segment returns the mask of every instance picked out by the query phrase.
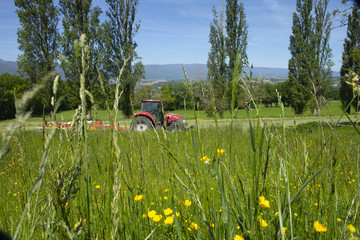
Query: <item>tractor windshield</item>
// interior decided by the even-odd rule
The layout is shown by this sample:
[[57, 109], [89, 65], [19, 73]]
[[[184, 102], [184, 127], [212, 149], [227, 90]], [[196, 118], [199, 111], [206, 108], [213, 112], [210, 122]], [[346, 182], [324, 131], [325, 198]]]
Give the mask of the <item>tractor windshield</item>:
[[150, 102], [142, 102], [141, 111], [146, 112], [152, 113], [154, 112], [161, 111], [161, 102], [152, 102], [148, 101]]
[[142, 101], [141, 111], [144, 112], [148, 112], [153, 115], [154, 119], [155, 117], [156, 124], [162, 124], [163, 122], [163, 116], [161, 102], [153, 101], [144, 101], [143, 103]]

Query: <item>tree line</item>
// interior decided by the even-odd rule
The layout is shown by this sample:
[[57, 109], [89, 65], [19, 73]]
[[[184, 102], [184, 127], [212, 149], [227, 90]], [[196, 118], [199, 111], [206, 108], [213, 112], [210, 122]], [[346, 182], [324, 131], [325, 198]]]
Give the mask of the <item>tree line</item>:
[[[276, 90], [281, 96], [281, 101], [285, 104], [291, 106], [296, 114], [301, 114], [309, 107], [315, 115], [321, 108], [321, 102], [326, 101], [326, 96], [337, 95], [331, 88], [332, 51], [329, 44], [332, 27], [332, 17], [328, 10], [328, 0], [297, 0], [293, 20], [292, 32], [289, 43], [290, 58], [288, 64], [289, 73], [288, 81], [274, 85], [263, 84], [251, 75], [244, 72], [245, 67], [250, 68], [246, 51], [248, 29], [244, 4], [238, 0], [226, 0], [220, 9], [212, 9], [213, 19], [210, 25], [209, 39], [210, 47], [207, 64], [208, 70], [207, 79], [174, 84], [163, 85], [160, 90], [161, 95], [155, 95], [156, 90], [143, 88], [135, 93], [136, 84], [145, 76], [144, 68], [136, 52], [137, 45], [134, 38], [140, 27], [140, 23], [136, 18], [138, 0], [107, 0], [106, 20], [102, 23], [99, 18], [102, 12], [101, 8], [92, 6], [92, 0], [59, 0], [56, 7], [53, 0], [14, 0], [21, 26], [18, 30], [18, 38], [19, 48], [22, 52], [17, 61], [21, 78], [5, 75], [0, 78], [8, 93], [2, 95], [0, 103], [10, 99], [14, 103], [24, 90], [44, 80], [47, 84], [32, 102], [31, 109], [36, 113], [52, 112], [51, 98], [54, 94], [52, 88], [55, 71], [55, 67], [59, 64], [64, 71], [66, 80], [60, 81], [58, 94], [62, 99], [60, 109], [74, 109], [80, 104], [79, 87], [80, 75], [85, 74], [87, 96], [86, 101], [88, 115], [91, 119], [91, 110], [94, 104], [91, 98], [96, 99], [95, 103], [100, 108], [105, 108], [106, 102], [113, 103], [114, 81], [119, 75], [120, 69], [124, 69], [120, 78], [121, 96], [119, 106], [125, 117], [132, 116], [132, 104], [152, 94], [167, 102], [172, 109], [195, 107], [206, 110], [209, 116], [216, 113], [222, 116], [224, 112], [231, 109], [232, 103], [238, 108], [248, 107], [255, 102], [261, 102], [268, 106], [278, 101]], [[339, 97], [346, 111], [350, 112], [351, 107], [358, 111], [358, 100], [352, 87], [348, 83], [350, 73], [359, 73], [360, 55], [359, 49], [360, 33], [359, 8], [354, 4], [351, 13], [347, 14], [347, 36], [344, 42], [343, 63], [341, 70], [341, 84]], [[83, 73], [83, 59], [73, 43], [82, 36], [86, 36], [87, 47], [86, 66], [87, 71]], [[17, 109], [8, 114], [2, 113], [1, 119], [14, 117]], [[15, 82], [10, 86], [6, 81], [13, 78]], [[61, 33], [58, 25], [61, 19]]]
[[[93, 0], [59, 0], [56, 7], [53, 0], [14, 0], [16, 10], [21, 26], [18, 30], [18, 46], [22, 53], [17, 60], [20, 77], [30, 85], [41, 83], [45, 85], [39, 93], [37, 98], [31, 105], [31, 110], [36, 113], [50, 112], [54, 110], [50, 100], [53, 96], [53, 81], [56, 74], [55, 69], [58, 64], [64, 72], [65, 78], [61, 81], [58, 93], [62, 98], [61, 109], [75, 109], [80, 103], [80, 75], [84, 74], [86, 90], [87, 94], [86, 101], [88, 119], [91, 119], [91, 109], [94, 103], [90, 97], [96, 98], [96, 102], [101, 106], [107, 101], [111, 101], [112, 84], [118, 76], [121, 68], [123, 68], [123, 72], [120, 78], [122, 93], [119, 106], [125, 116], [131, 116], [132, 108], [130, 100], [133, 96], [136, 83], [144, 76], [144, 68], [135, 51], [137, 46], [134, 38], [140, 26], [136, 18], [136, 11], [138, 4], [138, 0], [106, 0], [108, 7], [106, 11], [106, 20], [101, 22], [99, 18], [103, 11], [98, 7], [93, 7]], [[86, 36], [87, 51], [86, 56], [86, 72], [83, 65], [84, 61], [79, 48], [75, 48], [75, 41], [79, 41], [81, 36]], [[12, 113], [8, 116], [1, 115], [2, 119], [16, 116]], [[3, 82], [12, 77], [6, 75], [1, 78]], [[101, 92], [101, 83], [104, 88]]]

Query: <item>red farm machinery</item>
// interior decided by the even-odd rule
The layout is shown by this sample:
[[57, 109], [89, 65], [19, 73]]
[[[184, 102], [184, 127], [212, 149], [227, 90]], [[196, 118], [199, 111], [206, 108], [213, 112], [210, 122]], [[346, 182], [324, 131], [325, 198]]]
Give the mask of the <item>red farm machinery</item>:
[[130, 129], [136, 131], [143, 131], [160, 127], [165, 127], [168, 131], [181, 130], [186, 129], [187, 123], [185, 117], [177, 114], [169, 113], [164, 113], [162, 102], [159, 100], [142, 100], [141, 105], [141, 111], [135, 114], [134, 118], [130, 125]]

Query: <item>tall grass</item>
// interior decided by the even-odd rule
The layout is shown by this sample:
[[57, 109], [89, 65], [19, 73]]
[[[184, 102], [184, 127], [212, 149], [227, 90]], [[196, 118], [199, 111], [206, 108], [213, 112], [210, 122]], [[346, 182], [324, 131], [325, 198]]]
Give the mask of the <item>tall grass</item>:
[[[58, 130], [30, 131], [24, 130], [21, 126], [28, 114], [24, 112], [18, 116], [17, 123], [4, 132], [1, 142], [0, 169], [0, 228], [16, 239], [232, 239], [346, 239], [359, 236], [359, 137], [357, 124], [339, 127], [337, 119], [328, 123], [319, 115], [319, 121], [288, 128], [284, 124], [275, 126], [262, 121], [262, 107], [248, 111], [248, 127], [242, 129], [233, 119], [229, 125], [215, 124], [216, 128], [200, 128], [201, 120], [194, 109], [195, 129], [170, 133], [160, 129], [144, 132], [123, 132], [112, 129], [88, 131], [86, 123], [86, 90], [84, 74], [81, 78], [81, 104], [72, 118], [73, 128]], [[86, 41], [83, 37], [76, 45], [83, 63], [83, 73], [86, 73]], [[108, 113], [110, 121], [115, 125], [118, 120], [117, 102]], [[119, 84], [121, 70], [116, 83], [117, 89], [115, 99], [120, 99]], [[285, 116], [284, 106], [279, 101], [278, 115]], [[235, 75], [233, 81], [234, 88], [241, 79]], [[23, 102], [36, 93], [36, 89], [25, 97]], [[349, 224], [355, 226], [355, 232], [349, 230]], [[236, 109], [232, 103], [232, 117]], [[247, 89], [250, 97], [252, 89]], [[54, 98], [55, 109], [58, 104]]]

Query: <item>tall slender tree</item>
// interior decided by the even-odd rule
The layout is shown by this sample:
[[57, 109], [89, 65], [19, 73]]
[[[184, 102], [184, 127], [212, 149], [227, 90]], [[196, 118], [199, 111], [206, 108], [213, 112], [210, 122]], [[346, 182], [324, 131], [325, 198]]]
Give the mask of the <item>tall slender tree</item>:
[[[331, 14], [327, 10], [328, 4], [328, 0], [319, 0], [315, 3], [314, 14], [314, 37], [312, 41], [312, 44], [314, 48], [313, 62], [311, 66], [313, 70], [312, 77], [312, 81], [314, 94], [319, 103], [321, 99], [329, 89], [331, 84], [331, 78], [332, 74], [331, 67], [333, 66], [333, 62], [331, 61], [332, 55], [332, 50], [329, 45], [331, 29], [332, 22], [331, 21]], [[315, 103], [313, 110], [313, 115], [317, 114], [317, 108]]]
[[246, 52], [247, 44], [247, 31], [248, 27], [246, 21], [246, 17], [244, 7], [244, 5], [241, 1], [239, 4], [238, 0], [226, 0], [226, 31], [227, 35], [226, 40], [226, 51], [228, 58], [228, 76], [230, 81], [232, 80], [234, 69], [238, 54], [239, 56], [239, 66], [238, 70], [239, 74], [245, 66], [247, 62], [247, 56]]
[[211, 45], [210, 51], [208, 55], [208, 60], [207, 65], [209, 73], [208, 73], [210, 81], [213, 85], [216, 90], [214, 93], [215, 97], [215, 105], [221, 117], [226, 109], [226, 98], [225, 98], [227, 83], [227, 70], [228, 68], [226, 60], [227, 60], [226, 49], [226, 39], [224, 31], [224, 10], [222, 9], [219, 17], [214, 6], [212, 10], [214, 16], [213, 21], [210, 25], [210, 30], [209, 41]]
[[[98, 7], [92, 7], [92, 0], [59, 0], [60, 11], [63, 16], [62, 22], [63, 26], [63, 32], [60, 37], [60, 41], [61, 53], [67, 61], [63, 61], [61, 65], [67, 79], [71, 85], [72, 92], [69, 97], [73, 99], [73, 107], [76, 107], [80, 102], [79, 90], [80, 86], [80, 75], [83, 71], [82, 67], [81, 60], [78, 56], [81, 54], [75, 54], [74, 41], [80, 38], [82, 34], [86, 34], [86, 41], [89, 46], [89, 52], [87, 58], [88, 70], [85, 75], [86, 83], [85, 83], [87, 92], [91, 90], [97, 82], [98, 77], [97, 74], [96, 65], [98, 61], [98, 55], [99, 29], [100, 23], [99, 16], [102, 10]], [[87, 116], [89, 120], [91, 117], [91, 109], [92, 105], [90, 99], [87, 97]]]
[[[351, 86], [345, 82], [348, 81], [346, 75], [352, 71], [360, 75], [360, 58], [359, 54], [360, 48], [360, 19], [359, 6], [354, 4], [353, 8], [352, 13], [348, 15], [347, 33], [347, 37], [344, 41], [344, 48], [342, 58], [342, 66], [340, 72], [341, 77], [340, 84], [340, 98], [344, 108], [350, 114], [351, 107], [350, 103], [354, 97], [353, 91]], [[358, 111], [358, 99], [354, 99], [353, 104], [356, 111]]]
[[212, 22], [210, 25], [210, 31], [209, 40], [211, 47], [208, 57], [208, 61], [209, 77], [215, 89], [215, 105], [220, 116], [222, 116], [224, 111], [229, 108], [231, 99], [231, 83], [237, 58], [240, 60], [238, 71], [241, 72], [247, 60], [246, 47], [247, 49], [247, 30], [246, 17], [243, 3], [236, 0], [226, 0], [226, 9], [222, 8], [219, 16], [214, 7], [213, 12], [214, 17]]
[[[14, 3], [17, 8], [16, 12], [19, 18], [21, 26], [17, 31], [19, 48], [23, 53], [18, 57], [17, 62], [19, 68], [20, 76], [29, 78], [34, 83], [39, 81], [55, 69], [56, 65], [58, 47], [56, 39], [58, 35], [57, 24], [58, 26], [58, 12], [52, 0], [15, 0]], [[49, 109], [51, 106], [50, 102], [52, 93], [52, 81], [48, 81], [48, 87], [39, 93], [43, 105]]]
[[125, 63], [124, 69], [120, 79], [122, 91], [121, 102], [121, 108], [124, 115], [128, 117], [132, 115], [132, 108], [131, 101], [134, 96], [134, 91], [136, 83], [144, 76], [144, 67], [140, 61], [135, 62], [138, 58], [135, 50], [137, 46], [134, 37], [138, 31], [140, 23], [136, 21], [136, 13], [138, 4], [138, 0], [105, 0], [109, 6], [109, 8], [106, 13], [108, 20], [103, 24], [102, 29], [103, 33], [102, 35], [103, 39], [101, 47], [103, 55], [102, 62], [103, 68], [108, 78], [113, 79], [119, 76], [119, 72]]
[[331, 25], [330, 16], [327, 11], [328, 0], [297, 0], [296, 7], [296, 11], [293, 15], [292, 35], [290, 37], [290, 44], [289, 48], [291, 55], [289, 62], [289, 78], [290, 102], [296, 114], [302, 114], [306, 108], [313, 93], [318, 97], [322, 96], [327, 88], [331, 74], [331, 50], [329, 46], [330, 30]]
[[311, 70], [310, 72], [313, 48], [311, 41], [313, 38], [313, 18], [311, 12], [312, 12], [313, 2], [312, 0], [297, 0], [296, 7], [297, 13], [293, 12], [293, 22], [292, 31], [293, 33], [290, 37], [290, 46], [289, 48], [291, 55], [289, 62], [289, 81], [291, 104], [296, 114], [302, 114], [311, 95], [310, 88], [311, 90]]

